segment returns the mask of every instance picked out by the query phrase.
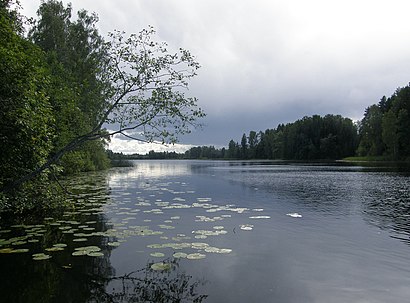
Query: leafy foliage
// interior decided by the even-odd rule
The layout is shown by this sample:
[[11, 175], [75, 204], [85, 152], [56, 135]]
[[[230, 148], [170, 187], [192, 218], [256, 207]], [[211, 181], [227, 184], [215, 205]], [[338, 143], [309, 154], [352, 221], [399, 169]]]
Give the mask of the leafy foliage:
[[16, 33], [15, 20], [9, 17], [10, 13], [3, 7], [0, 11], [0, 38], [2, 42], [0, 46], [0, 102], [1, 106], [0, 117], [0, 144], [1, 148], [0, 177], [0, 187], [2, 187], [46, 162], [47, 157], [52, 148], [52, 141], [54, 134], [52, 126], [55, 120], [46, 90], [46, 86], [50, 79], [43, 59], [43, 54], [39, 48], [28, 42]]
[[371, 106], [366, 109], [364, 117], [360, 124], [360, 143], [358, 153], [361, 156], [382, 156], [385, 158], [395, 160], [410, 160], [410, 119], [409, 115], [410, 109], [410, 85], [403, 88], [398, 88], [390, 98], [383, 97], [379, 103]]
[[349, 156], [354, 155], [357, 144], [357, 131], [356, 127], [350, 119], [342, 117], [338, 115], [327, 115], [323, 117], [315, 115], [311, 117], [305, 117], [292, 123], [278, 125], [277, 129], [269, 129], [264, 132], [259, 132], [251, 131], [247, 137], [244, 133], [240, 145], [231, 140], [229, 144], [227, 154], [228, 158], [256, 159], [289, 159], [302, 160], [325, 159], [338, 159]]
[[166, 43], [156, 42], [153, 38], [155, 31], [151, 27], [136, 34], [131, 34], [128, 38], [124, 38], [124, 33], [116, 31], [110, 34], [111, 41], [105, 44], [108, 55], [108, 62], [105, 73], [106, 80], [113, 85], [107, 93], [107, 109], [100, 123], [100, 127], [105, 122], [119, 125], [119, 129], [115, 133], [121, 133], [127, 136], [129, 132], [140, 128], [143, 132], [138, 132], [133, 138], [150, 142], [158, 140], [164, 143], [176, 143], [178, 135], [189, 133], [192, 126], [197, 126], [196, 120], [204, 116], [204, 112], [196, 106], [197, 98], [187, 98], [181, 90], [188, 88], [188, 80], [195, 76], [199, 65], [189, 51], [182, 49], [174, 53], [169, 53]]

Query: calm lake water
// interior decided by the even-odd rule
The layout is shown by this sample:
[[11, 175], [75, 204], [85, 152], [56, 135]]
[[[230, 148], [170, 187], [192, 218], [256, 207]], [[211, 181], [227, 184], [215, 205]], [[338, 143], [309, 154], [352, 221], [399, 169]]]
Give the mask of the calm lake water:
[[182, 161], [136, 161], [134, 168], [117, 168], [106, 172], [83, 175], [70, 180], [76, 194], [75, 207], [64, 212], [60, 217], [10, 226], [0, 222], [0, 302], [285, 302], [408, 302], [410, 296], [410, 176], [406, 169], [390, 167], [376, 168], [338, 164], [300, 164], [263, 162]]

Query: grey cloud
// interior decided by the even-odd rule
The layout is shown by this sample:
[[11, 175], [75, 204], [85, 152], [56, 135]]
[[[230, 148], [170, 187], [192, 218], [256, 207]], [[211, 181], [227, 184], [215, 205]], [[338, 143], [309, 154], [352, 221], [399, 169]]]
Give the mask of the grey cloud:
[[[409, 83], [410, 57], [410, 29], [407, 16], [410, 4], [407, 0], [385, 1], [362, 1], [348, 0], [337, 3], [325, 0], [254, 1], [180, 0], [139, 1], [123, 0], [114, 2], [110, 0], [72, 0], [74, 9], [85, 8], [100, 15], [100, 27], [103, 33], [116, 28], [130, 32], [136, 32], [150, 24], [156, 28], [159, 39], [167, 41], [171, 49], [182, 47], [191, 50], [202, 66], [186, 94], [198, 97], [200, 106], [208, 113], [204, 130], [181, 138], [183, 143], [226, 145], [231, 138], [239, 140], [243, 132], [276, 127], [278, 123], [291, 122], [306, 115], [319, 114], [338, 114], [360, 120], [366, 107], [377, 102], [384, 95], [390, 96], [398, 86], [405, 86]], [[33, 8], [34, 4], [39, 5], [40, 1], [23, 0], [21, 5]]]

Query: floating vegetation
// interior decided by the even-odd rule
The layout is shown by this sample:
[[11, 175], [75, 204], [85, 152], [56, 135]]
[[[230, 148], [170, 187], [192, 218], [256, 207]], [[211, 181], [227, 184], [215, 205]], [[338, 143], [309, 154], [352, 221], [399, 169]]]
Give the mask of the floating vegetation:
[[197, 201], [200, 202], [211, 202], [212, 200], [212, 198], [197, 198]]
[[232, 252], [232, 249], [220, 248], [212, 247], [208, 247], [204, 249], [206, 251], [204, 252], [212, 253], [227, 254]]
[[116, 247], [120, 246], [120, 242], [108, 242], [107, 245], [112, 247]]
[[86, 255], [92, 257], [103, 257], [104, 255], [104, 253], [100, 252], [90, 252]]
[[166, 229], [176, 229], [174, 228], [176, 227], [167, 225], [161, 224], [157, 226], [161, 227], [159, 228]]
[[197, 253], [192, 253], [194, 254], [189, 254], [185, 257], [188, 259], [193, 260], [203, 259], [207, 256], [205, 254]]
[[65, 249], [61, 247], [51, 247], [49, 248], [44, 249], [49, 252], [53, 252], [62, 251]]
[[72, 256], [80, 256], [87, 255], [87, 252], [85, 251], [78, 250], [80, 251], [74, 251], [72, 254]]
[[18, 241], [11, 243], [13, 246], [15, 246], [27, 244], [27, 241]]
[[197, 235], [193, 237], [196, 239], [205, 239], [208, 237], [205, 235]]
[[178, 253], [174, 253], [173, 256], [175, 258], [186, 258], [188, 254], [181, 252], [176, 252]]
[[170, 263], [158, 262], [159, 263], [155, 263], [150, 266], [151, 269], [157, 271], [166, 271], [171, 269], [171, 265]]
[[0, 249], [0, 254], [18, 253], [24, 253], [29, 252], [29, 249], [19, 249], [7, 248], [3, 248], [5, 249]]
[[191, 244], [191, 247], [195, 249], [200, 249], [198, 250], [204, 249], [210, 246], [208, 245], [210, 244], [199, 242], [195, 242]]
[[15, 249], [10, 252], [12, 253], [24, 253], [29, 252], [29, 249], [23, 248], [21, 249]]
[[289, 213], [285, 215], [295, 218], [300, 218], [303, 216], [301, 214], [295, 213]]
[[199, 230], [195, 231], [192, 231], [192, 233], [201, 235], [210, 236], [216, 236], [220, 235], [227, 234], [227, 231], [225, 230]]
[[54, 244], [53, 247], [56, 247], [63, 248], [67, 247], [67, 244], [61, 243], [56, 243], [58, 244]]
[[221, 217], [214, 217], [212, 218], [204, 216], [196, 216], [197, 220], [194, 221], [199, 222], [213, 222], [223, 220], [223, 218]]
[[184, 198], [176, 197], [172, 200], [174, 201], [185, 202], [186, 200]]
[[40, 241], [37, 239], [31, 239], [26, 241], [29, 243], [37, 243]]
[[36, 253], [38, 254], [33, 254], [32, 257], [33, 257], [32, 259], [36, 261], [42, 260], [46, 260], [51, 258], [51, 256], [43, 253]]
[[75, 250], [72, 254], [72, 256], [83, 256], [85, 255], [93, 257], [101, 257], [105, 255], [101, 252], [101, 248], [100, 248], [96, 246], [83, 246], [85, 247], [81, 247], [75, 248]]
[[0, 249], [0, 253], [5, 254], [14, 252], [13, 251], [13, 249], [11, 248], [3, 248], [5, 249]]
[[[156, 179], [151, 179], [149, 183], [142, 179], [134, 179], [109, 185], [110, 191], [104, 186], [99, 187], [94, 185], [77, 186], [76, 192], [80, 198], [73, 201], [73, 208], [63, 213], [62, 217], [56, 218], [49, 217], [44, 219], [43, 224], [31, 225], [15, 225], [11, 228], [0, 227], [0, 246], [0, 254], [44, 251], [45, 253], [32, 255], [34, 260], [45, 260], [50, 258], [53, 253], [66, 250], [67, 252], [59, 255], [59, 260], [63, 260], [61, 264], [70, 264], [66, 268], [71, 268], [70, 259], [62, 259], [73, 256], [80, 256], [101, 257], [105, 255], [98, 246], [88, 246], [78, 247], [73, 250], [73, 246], [87, 245], [88, 240], [108, 250], [119, 246], [131, 238], [152, 236], [154, 244], [147, 245], [151, 250], [146, 249], [139, 258], [149, 257], [162, 258], [172, 254], [173, 258], [185, 258], [193, 260], [206, 258], [207, 254], [230, 254], [232, 249], [215, 247], [205, 242], [214, 237], [228, 234], [224, 222], [233, 217], [242, 217], [246, 219], [269, 219], [271, 216], [264, 216], [264, 208], [253, 208], [239, 207], [233, 204], [224, 205], [216, 202], [210, 197], [196, 197], [193, 190], [183, 190], [189, 188], [185, 182], [172, 182], [158, 183]], [[150, 265], [151, 269], [157, 271], [170, 270], [172, 264], [165, 261]], [[254, 225], [248, 224], [243, 224], [239, 227], [246, 232], [253, 229]], [[136, 225], [137, 219], [144, 226]], [[133, 186], [131, 191], [127, 190], [129, 186]], [[62, 242], [51, 245], [56, 241]], [[103, 194], [97, 191], [104, 190]], [[195, 224], [193, 229], [190, 224]]]
[[171, 248], [175, 250], [190, 248], [192, 247], [192, 244], [190, 243], [166, 243], [162, 244], [151, 244], [146, 246], [149, 248], [157, 249], [166, 248]]
[[151, 253], [149, 254], [153, 257], [163, 257], [166, 255], [164, 253], [158, 252], [153, 252], [155, 253]]
[[243, 230], [248, 231], [252, 230], [254, 226], [250, 224], [242, 224], [241, 226], [240, 224], [240, 229]]

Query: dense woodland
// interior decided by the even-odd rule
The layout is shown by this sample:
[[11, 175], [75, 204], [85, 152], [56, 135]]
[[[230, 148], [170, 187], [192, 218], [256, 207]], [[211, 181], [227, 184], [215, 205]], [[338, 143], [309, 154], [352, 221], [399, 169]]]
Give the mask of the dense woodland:
[[[151, 28], [125, 38], [121, 31], [108, 34], [110, 41], [106, 41], [96, 28], [98, 17], [83, 10], [74, 15], [71, 6], [55, 0], [43, 1], [39, 8], [37, 20], [30, 20], [19, 14], [18, 5], [14, 0], [0, 0], [0, 131], [0, 210], [32, 209], [44, 204], [43, 200], [53, 200], [61, 190], [53, 181], [64, 175], [108, 168], [112, 160], [127, 159], [281, 159], [296, 160], [339, 159], [355, 155], [390, 160], [410, 160], [410, 87], [398, 88], [394, 94], [367, 108], [361, 121], [356, 122], [338, 115], [305, 117], [292, 123], [280, 124], [275, 128], [243, 134], [239, 141], [231, 140], [226, 148], [206, 146], [192, 148], [184, 154], [151, 152], [146, 155], [121, 155], [106, 150], [109, 137], [115, 133], [146, 142], [159, 141], [165, 143], [175, 143], [178, 135], [190, 132], [190, 127], [196, 127], [196, 120], [206, 115], [197, 107], [195, 98], [188, 98], [178, 89], [187, 87], [188, 81], [199, 67], [188, 51], [179, 48], [179, 53], [168, 53], [167, 45], [151, 40], [154, 32]], [[143, 137], [132, 137], [132, 130], [143, 127]], [[116, 130], [110, 132], [103, 127], [108, 124], [116, 126]], [[178, 69], [182, 63], [188, 68]]]
[[[10, 183], [27, 174], [46, 162], [51, 155], [55, 154], [75, 138], [91, 130], [102, 111], [104, 83], [98, 76], [102, 54], [102, 39], [95, 27], [96, 17], [83, 11], [78, 14], [77, 20], [71, 21], [71, 6], [65, 7], [60, 3], [51, 1], [42, 4], [38, 10], [39, 18], [38, 22], [33, 24], [27, 36], [23, 37], [23, 26], [27, 20], [9, 7], [11, 1], [1, 1], [0, 14], [0, 38], [2, 42], [0, 48], [0, 94], [1, 98], [0, 137], [1, 154], [0, 171], [0, 187], [7, 187]], [[94, 140], [86, 142], [74, 150], [61, 156], [58, 165], [50, 166], [48, 170], [49, 174], [70, 174], [75, 172], [109, 168], [109, 160], [106, 153], [104, 140]], [[44, 190], [44, 184], [50, 176], [44, 174], [19, 188], [24, 205], [35, 204], [38, 195], [53, 194], [48, 190]], [[7, 199], [3, 198], [3, 203], [7, 203]]]
[[403, 88], [398, 88], [394, 94], [390, 98], [383, 97], [379, 103], [366, 108], [364, 116], [359, 125], [360, 144], [356, 153], [361, 156], [381, 156], [388, 160], [403, 160], [410, 161], [410, 85]]

